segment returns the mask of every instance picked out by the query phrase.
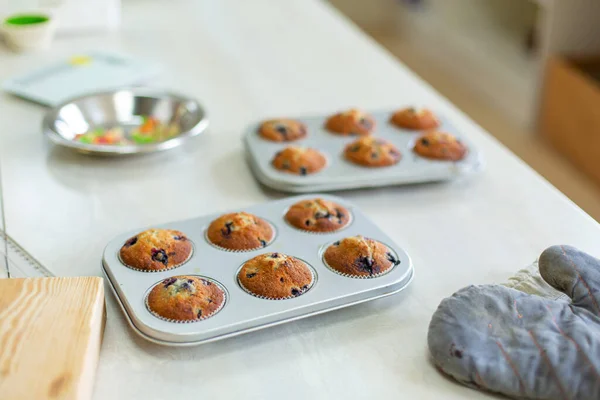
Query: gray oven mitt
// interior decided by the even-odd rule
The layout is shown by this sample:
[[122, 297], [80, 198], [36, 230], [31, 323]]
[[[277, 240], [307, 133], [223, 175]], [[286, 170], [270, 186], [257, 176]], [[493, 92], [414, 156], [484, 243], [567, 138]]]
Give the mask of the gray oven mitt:
[[[440, 370], [466, 385], [516, 398], [537, 399], [600, 399], [600, 260], [569, 246], [553, 246], [543, 252], [539, 260], [539, 270], [543, 280], [569, 297], [559, 295], [553, 289], [541, 290], [543, 297], [498, 285], [468, 286], [442, 301], [432, 318], [428, 334], [428, 345], [434, 362]], [[513, 287], [521, 286], [530, 293], [539, 291], [534, 277], [524, 284], [512, 282]]]

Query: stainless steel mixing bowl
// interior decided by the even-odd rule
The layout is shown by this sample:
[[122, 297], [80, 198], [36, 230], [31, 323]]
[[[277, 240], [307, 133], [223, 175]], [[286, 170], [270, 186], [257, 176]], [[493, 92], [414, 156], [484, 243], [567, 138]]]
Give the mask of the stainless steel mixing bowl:
[[[209, 123], [204, 108], [195, 100], [179, 95], [160, 90], [148, 88], [129, 88], [107, 92], [90, 94], [70, 100], [50, 110], [46, 115], [43, 122], [43, 133], [54, 143], [85, 153], [105, 155], [121, 155], [147, 153], [170, 149], [183, 144], [191, 138], [205, 131]], [[163, 141], [144, 144], [104, 145], [83, 143], [73, 140], [75, 136], [99, 128], [109, 129], [116, 127], [122, 127], [127, 137], [127, 132], [140, 125], [143, 117], [154, 117], [163, 123], [177, 126], [179, 134]]]

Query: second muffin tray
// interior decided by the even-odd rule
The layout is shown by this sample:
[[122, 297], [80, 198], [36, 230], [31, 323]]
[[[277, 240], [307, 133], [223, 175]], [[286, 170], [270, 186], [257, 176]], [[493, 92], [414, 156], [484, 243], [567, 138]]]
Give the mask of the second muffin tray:
[[[342, 199], [326, 195], [303, 195], [232, 211], [245, 211], [262, 218], [270, 223], [275, 231], [275, 238], [266, 247], [256, 250], [241, 252], [233, 252], [219, 249], [206, 240], [206, 229], [213, 220], [226, 212], [160, 225], [155, 227], [182, 231], [192, 241], [194, 248], [191, 258], [185, 264], [170, 270], [155, 272], [142, 272], [126, 267], [119, 258], [119, 251], [127, 239], [144, 229], [127, 232], [116, 237], [106, 246], [103, 257], [103, 270], [121, 306], [133, 329], [144, 338], [160, 344], [181, 346], [194, 345], [230, 337], [393, 294], [405, 288], [413, 279], [413, 267], [409, 255], [371, 221], [357, 208]], [[147, 308], [145, 299], [150, 289], [159, 282], [170, 277], [179, 275], [192, 275], [204, 277], [220, 285], [226, 292], [226, 302], [219, 312], [207, 319], [186, 323], [176, 323], [157, 318]], [[303, 261], [311, 267], [315, 275], [314, 283], [308, 291], [297, 297], [281, 300], [267, 300], [250, 295], [241, 288], [237, 279], [237, 273], [244, 263], [257, 255], [275, 252], [291, 255]], [[384, 275], [366, 279], [359, 279], [340, 275], [325, 265], [322, 258], [324, 250], [334, 242], [354, 235], [360, 235], [374, 239], [386, 245], [400, 262]], [[283, 219], [288, 208], [298, 201], [317, 197], [335, 202], [347, 208], [352, 215], [352, 221], [345, 228], [331, 233], [309, 233], [293, 227]]]
[[[388, 141], [395, 145], [402, 154], [401, 160], [395, 165], [377, 168], [360, 166], [347, 161], [342, 153], [346, 145], [356, 140], [360, 136], [344, 136], [331, 133], [324, 126], [327, 116], [304, 117], [294, 118], [307, 126], [307, 136], [299, 140], [288, 142], [274, 142], [263, 139], [258, 132], [260, 122], [251, 124], [244, 133], [243, 140], [249, 165], [257, 179], [265, 185], [284, 192], [303, 193], [318, 191], [327, 191], [450, 180], [459, 176], [479, 171], [483, 166], [482, 158], [477, 148], [460, 133], [454, 127], [446, 117], [439, 115], [440, 125], [436, 130], [450, 133], [460, 139], [468, 147], [468, 152], [462, 160], [456, 162], [426, 159], [413, 152], [414, 143], [421, 131], [402, 129], [388, 122], [393, 111], [370, 112], [376, 122], [376, 127], [371, 135]], [[324, 169], [313, 174], [302, 176], [276, 170], [271, 164], [274, 154], [288, 146], [297, 146], [314, 148], [322, 152], [327, 157], [327, 164]]]

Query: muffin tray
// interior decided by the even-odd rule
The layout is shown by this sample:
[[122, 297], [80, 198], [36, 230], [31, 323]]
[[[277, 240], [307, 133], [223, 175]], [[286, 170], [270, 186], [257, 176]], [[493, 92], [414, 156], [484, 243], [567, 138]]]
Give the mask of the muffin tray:
[[[452, 134], [461, 140], [468, 148], [468, 152], [464, 159], [458, 162], [431, 160], [419, 156], [412, 150], [416, 139], [421, 132], [403, 129], [389, 123], [393, 111], [370, 112], [376, 121], [376, 127], [372, 135], [389, 141], [395, 145], [402, 154], [402, 159], [393, 166], [374, 168], [365, 167], [354, 164], [344, 158], [343, 152], [346, 145], [360, 136], [343, 136], [329, 132], [323, 127], [329, 115], [302, 118], [295, 118], [306, 125], [308, 133], [304, 139], [288, 142], [274, 142], [263, 139], [258, 133], [260, 122], [250, 125], [243, 136], [243, 140], [249, 164], [256, 178], [266, 186], [285, 192], [300, 193], [319, 191], [328, 191], [440, 181], [453, 179], [462, 175], [479, 171], [483, 165], [481, 155], [474, 145], [456, 130], [446, 117], [437, 114], [441, 124], [438, 129]], [[278, 171], [270, 163], [276, 153], [288, 146], [298, 146], [315, 148], [324, 153], [328, 162], [327, 166], [319, 172], [304, 176]]]
[[[180, 230], [193, 242], [194, 252], [186, 263], [174, 269], [158, 272], [142, 272], [131, 269], [121, 263], [118, 253], [125, 240], [145, 229], [139, 229], [121, 234], [112, 240], [105, 249], [103, 256], [103, 270], [132, 328], [140, 335], [148, 340], [161, 344], [178, 346], [195, 345], [234, 336], [393, 294], [405, 288], [413, 279], [413, 267], [409, 255], [371, 221], [357, 208], [340, 198], [324, 195], [304, 195], [266, 203], [230, 212], [246, 211], [264, 219], [272, 225], [276, 233], [273, 241], [264, 248], [245, 252], [234, 252], [218, 249], [206, 240], [205, 232], [210, 222], [226, 212], [160, 225], [156, 227]], [[220, 284], [226, 293], [226, 303], [219, 312], [207, 319], [188, 323], [169, 322], [156, 317], [147, 309], [145, 299], [151, 288], [158, 282], [175, 275], [198, 275]], [[299, 258], [311, 267], [316, 278], [311, 288], [300, 296], [283, 300], [267, 300], [253, 296], [242, 289], [237, 280], [237, 272], [246, 261], [260, 254], [278, 252]], [[374, 278], [359, 279], [342, 276], [327, 267], [322, 260], [322, 254], [327, 246], [338, 240], [359, 234], [379, 241], [387, 246], [400, 262], [387, 273]], [[285, 213], [291, 205], [301, 200], [317, 197], [332, 201], [346, 207], [352, 215], [351, 223], [341, 230], [331, 233], [314, 234], [296, 229], [283, 220]]]

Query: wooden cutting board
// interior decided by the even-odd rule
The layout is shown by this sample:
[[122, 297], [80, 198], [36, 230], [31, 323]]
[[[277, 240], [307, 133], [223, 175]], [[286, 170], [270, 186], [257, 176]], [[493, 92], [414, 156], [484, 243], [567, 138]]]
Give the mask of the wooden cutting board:
[[98, 277], [79, 277], [75, 278], [44, 278], [0, 279], [0, 398], [13, 400], [28, 399], [91, 399], [94, 380], [105, 323], [105, 305], [103, 279]]

